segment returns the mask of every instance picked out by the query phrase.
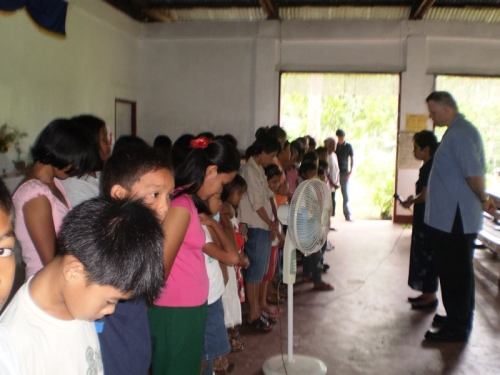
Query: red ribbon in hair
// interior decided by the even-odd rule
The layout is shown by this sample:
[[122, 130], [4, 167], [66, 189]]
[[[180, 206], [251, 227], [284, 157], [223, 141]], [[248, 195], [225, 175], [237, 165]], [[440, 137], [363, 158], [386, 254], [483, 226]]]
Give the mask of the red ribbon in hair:
[[197, 149], [203, 149], [207, 148], [207, 147], [211, 141], [211, 139], [204, 137], [199, 137], [201, 138], [197, 138], [190, 141], [190, 148]]

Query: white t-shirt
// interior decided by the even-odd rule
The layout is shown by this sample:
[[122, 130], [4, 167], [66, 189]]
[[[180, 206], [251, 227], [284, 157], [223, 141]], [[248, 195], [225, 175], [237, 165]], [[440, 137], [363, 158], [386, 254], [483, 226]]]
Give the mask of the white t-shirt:
[[70, 177], [66, 179], [61, 181], [65, 189], [67, 198], [69, 199], [73, 207], [74, 207], [83, 202], [92, 198], [99, 196], [100, 192], [100, 172], [96, 172], [97, 178], [95, 178], [87, 174], [81, 177]]
[[21, 375], [21, 370], [18, 359], [13, 346], [12, 340], [6, 329], [0, 324], [0, 375]]
[[[338, 186], [340, 185], [340, 178], [338, 160], [337, 156], [335, 152], [330, 153], [328, 156], [329, 174], [334, 184]], [[334, 191], [336, 190], [334, 186], [331, 186], [331, 190]]]
[[0, 322], [11, 338], [14, 349], [19, 359], [23, 375], [104, 375], [99, 342], [94, 323], [82, 320], [67, 321], [58, 319], [48, 314], [37, 306], [29, 295], [30, 278], [19, 290], [5, 311], [0, 317]]
[[[217, 301], [221, 297], [224, 292], [225, 288], [224, 281], [221, 268], [220, 268], [218, 260], [215, 259], [204, 253], [207, 272], [209, 280], [209, 286], [208, 305], [209, 305]], [[212, 238], [210, 234], [206, 225], [202, 225], [206, 235], [206, 243], [210, 243], [213, 242]]]

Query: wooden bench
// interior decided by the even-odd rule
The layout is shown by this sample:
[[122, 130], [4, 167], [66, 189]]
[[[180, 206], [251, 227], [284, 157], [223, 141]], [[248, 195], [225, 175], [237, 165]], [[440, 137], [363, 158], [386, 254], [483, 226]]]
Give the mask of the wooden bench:
[[[483, 228], [478, 235], [478, 239], [483, 246], [477, 248], [485, 248], [490, 251], [492, 256], [488, 257], [484, 254], [475, 257], [474, 262], [475, 268], [488, 279], [500, 287], [500, 271], [498, 271], [498, 258], [500, 255], [500, 210], [498, 210], [492, 215], [485, 212], [482, 214], [484, 215]], [[489, 192], [490, 196], [495, 200], [497, 207], [500, 207], [500, 194]]]

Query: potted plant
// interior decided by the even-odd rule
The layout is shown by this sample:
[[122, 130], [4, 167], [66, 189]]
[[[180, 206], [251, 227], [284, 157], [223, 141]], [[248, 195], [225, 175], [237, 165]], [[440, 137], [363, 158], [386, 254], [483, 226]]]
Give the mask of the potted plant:
[[19, 172], [24, 173], [26, 168], [26, 164], [25, 161], [21, 160], [21, 153], [22, 151], [20, 141], [28, 135], [26, 132], [21, 132], [19, 129], [10, 127], [6, 124], [5, 124], [0, 127], [0, 153], [4, 154], [8, 151], [10, 146], [13, 144], [15, 149], [17, 153], [17, 158], [14, 162], [15, 167]]

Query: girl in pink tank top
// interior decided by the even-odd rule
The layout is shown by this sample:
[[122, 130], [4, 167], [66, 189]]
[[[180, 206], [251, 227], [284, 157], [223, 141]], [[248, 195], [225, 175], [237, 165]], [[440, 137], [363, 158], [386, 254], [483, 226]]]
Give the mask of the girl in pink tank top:
[[[222, 186], [233, 179], [240, 165], [240, 157], [236, 148], [225, 141], [185, 135], [175, 142], [172, 149], [174, 162], [182, 160], [174, 165], [176, 190], [164, 223], [165, 240], [164, 245], [165, 286], [162, 294], [149, 309], [148, 314], [153, 347], [152, 372], [157, 374], [200, 375], [208, 293], [208, 278], [202, 248], [205, 243], [205, 234], [200, 222], [196, 208], [191, 197], [195, 195], [202, 200], [206, 200], [219, 191]], [[189, 141], [189, 148], [182, 147], [181, 142]]]

